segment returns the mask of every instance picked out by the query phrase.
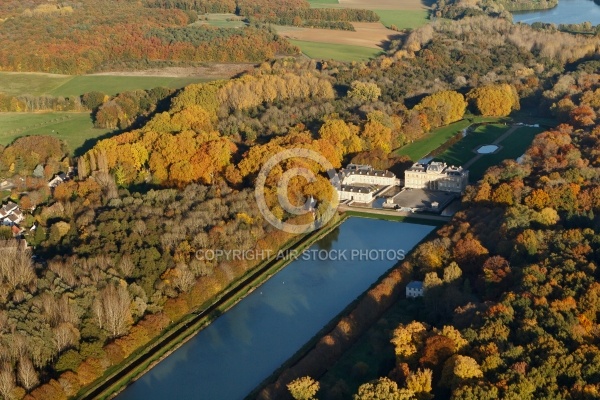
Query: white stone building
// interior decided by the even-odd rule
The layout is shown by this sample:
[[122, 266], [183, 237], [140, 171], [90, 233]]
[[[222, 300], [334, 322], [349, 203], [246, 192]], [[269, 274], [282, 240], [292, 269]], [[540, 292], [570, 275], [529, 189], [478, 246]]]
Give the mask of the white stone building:
[[374, 194], [377, 190], [377, 188], [372, 186], [360, 186], [342, 185], [338, 191], [340, 201], [346, 200], [355, 201], [361, 203], [370, 203], [375, 199]]
[[350, 164], [340, 171], [336, 178], [336, 184], [340, 201], [348, 200], [360, 203], [371, 203], [375, 198], [375, 194], [380, 188], [395, 185], [399, 185], [399, 180], [391, 171], [377, 170], [369, 165]]
[[406, 297], [409, 298], [423, 297], [424, 295], [424, 291], [423, 282], [421, 281], [412, 281], [407, 284], [406, 289]]
[[405, 180], [404, 184], [406, 188], [437, 190], [435, 191], [463, 192], [468, 184], [468, 180], [469, 172], [461, 167], [449, 166], [445, 163], [441, 162], [432, 162], [427, 164], [416, 163], [410, 168], [405, 171]]

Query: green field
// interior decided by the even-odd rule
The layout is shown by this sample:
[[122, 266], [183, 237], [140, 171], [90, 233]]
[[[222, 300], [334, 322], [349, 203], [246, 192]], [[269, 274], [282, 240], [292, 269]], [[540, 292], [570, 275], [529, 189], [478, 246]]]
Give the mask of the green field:
[[[111, 131], [110, 130], [93, 128], [93, 123], [89, 113], [49, 112], [51, 113], [0, 113], [0, 144], [5, 145], [9, 144], [16, 138], [29, 135], [49, 135], [57, 137], [67, 142], [72, 153], [77, 155], [90, 148], [93, 144], [93, 140]], [[92, 140], [86, 143], [88, 139]]]
[[92, 91], [99, 91], [112, 95], [125, 91], [139, 89], [148, 89], [161, 86], [172, 88], [179, 88], [189, 84], [204, 81], [200, 78], [186, 77], [187, 78], [165, 77], [125, 76], [114, 76], [94, 75], [74, 76], [41, 74], [0, 72], [0, 92], [12, 95], [23, 95], [21, 94], [64, 96], [64, 97], [75, 96]]
[[295, 45], [299, 47], [305, 55], [314, 59], [335, 60], [348, 62], [355, 61], [364, 61], [381, 54], [381, 50], [373, 48], [359, 46], [325, 43], [314, 42], [294, 40], [289, 40]]
[[414, 29], [426, 25], [429, 21], [429, 10], [422, 9], [424, 10], [374, 10], [379, 16], [384, 25], [389, 28], [393, 25], [400, 29]]
[[[499, 137], [512, 127], [511, 125], [497, 124], [489, 124], [485, 125], [481, 125], [472, 131], [470, 131], [466, 137], [456, 143], [443, 153], [434, 157], [451, 165], [463, 165], [478, 154], [473, 150], [481, 145], [491, 144]], [[505, 139], [508, 143], [512, 139], [512, 135]], [[520, 130], [514, 132], [515, 134]]]
[[425, 156], [440, 146], [452, 137], [473, 123], [484, 122], [494, 122], [498, 120], [498, 118], [488, 117], [473, 117], [471, 118], [462, 120], [452, 124], [434, 130], [422, 138], [414, 142], [404, 146], [396, 150], [396, 154], [409, 156], [413, 161], [417, 161]]
[[470, 182], [474, 182], [482, 178], [486, 170], [491, 166], [500, 164], [503, 160], [510, 159], [516, 159], [525, 153], [527, 149], [531, 144], [536, 135], [544, 131], [544, 128], [521, 127], [515, 131], [508, 137], [499, 144], [503, 147], [497, 153], [485, 155], [469, 167]]

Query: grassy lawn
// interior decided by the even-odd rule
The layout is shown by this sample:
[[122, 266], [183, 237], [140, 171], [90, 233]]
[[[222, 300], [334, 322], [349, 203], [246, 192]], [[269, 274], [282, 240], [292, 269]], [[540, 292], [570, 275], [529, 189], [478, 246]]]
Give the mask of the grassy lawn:
[[374, 10], [379, 16], [384, 25], [389, 28], [394, 25], [399, 29], [414, 29], [426, 25], [429, 21], [429, 11], [424, 9], [422, 10]]
[[471, 118], [462, 120], [452, 124], [434, 130], [422, 138], [414, 142], [404, 146], [396, 150], [396, 154], [409, 156], [413, 161], [417, 161], [425, 156], [444, 143], [453, 136], [473, 123], [482, 122], [491, 122], [498, 121], [498, 118], [488, 117], [473, 117]]
[[89, 139], [94, 139], [111, 131], [110, 130], [93, 128], [93, 123], [89, 113], [50, 112], [52, 113], [0, 113], [0, 144], [7, 145], [19, 137], [30, 135], [48, 135], [55, 136], [67, 142], [72, 153], [79, 154], [85, 149], [91, 147], [92, 142], [84, 143]]
[[204, 80], [199, 78], [152, 77], [138, 76], [109, 76], [95, 75], [75, 76], [0, 72], [0, 92], [15, 95], [27, 94], [36, 95], [74, 96], [93, 91], [100, 91], [111, 95], [125, 91], [139, 89], [148, 89], [160, 86], [178, 88]]
[[507, 159], [516, 159], [525, 153], [526, 149], [530, 146], [535, 136], [546, 130], [543, 128], [521, 127], [512, 133], [510, 136], [499, 144], [503, 147], [498, 153], [485, 155], [469, 167], [470, 182], [475, 182], [483, 177], [486, 170], [490, 167], [498, 164]]
[[[503, 124], [490, 124], [488, 125], [483, 125], [478, 127], [459, 142], [455, 144], [436, 158], [451, 165], [462, 165], [477, 155], [473, 150], [480, 145], [490, 144], [512, 127], [511, 125], [506, 126]], [[505, 140], [509, 141], [512, 138], [510, 137]]]
[[349, 62], [352, 61], [364, 61], [374, 57], [380, 54], [381, 50], [367, 47], [348, 45], [325, 43], [314, 42], [294, 40], [290, 40], [292, 43], [300, 48], [304, 54], [313, 59], [322, 59], [326, 60], [330, 59]]

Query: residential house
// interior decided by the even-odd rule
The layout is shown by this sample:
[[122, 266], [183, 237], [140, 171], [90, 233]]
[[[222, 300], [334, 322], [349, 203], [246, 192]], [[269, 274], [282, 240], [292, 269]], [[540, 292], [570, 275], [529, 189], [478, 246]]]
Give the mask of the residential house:
[[7, 204], [3, 205], [0, 209], [0, 218], [2, 222], [2, 225], [7, 226], [12, 226], [17, 225], [23, 221], [24, 217], [23, 213], [15, 203], [10, 200]]
[[406, 289], [406, 298], [410, 298], [423, 297], [424, 295], [424, 291], [423, 282], [421, 281], [412, 281], [407, 284]]
[[61, 172], [62, 173], [57, 174], [48, 182], [48, 186], [51, 188], [54, 188], [60, 184], [66, 181], [68, 178], [66, 174]]

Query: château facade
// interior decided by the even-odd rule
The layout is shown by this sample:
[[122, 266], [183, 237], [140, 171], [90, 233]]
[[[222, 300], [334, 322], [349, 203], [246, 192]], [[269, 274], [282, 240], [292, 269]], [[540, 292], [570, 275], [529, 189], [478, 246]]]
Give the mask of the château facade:
[[441, 191], [456, 192], [458, 193], [463, 192], [468, 184], [469, 171], [461, 167], [449, 166], [445, 163], [441, 162], [432, 162], [428, 164], [416, 163], [411, 167], [405, 171], [405, 180], [404, 185], [406, 188], [423, 189]]

